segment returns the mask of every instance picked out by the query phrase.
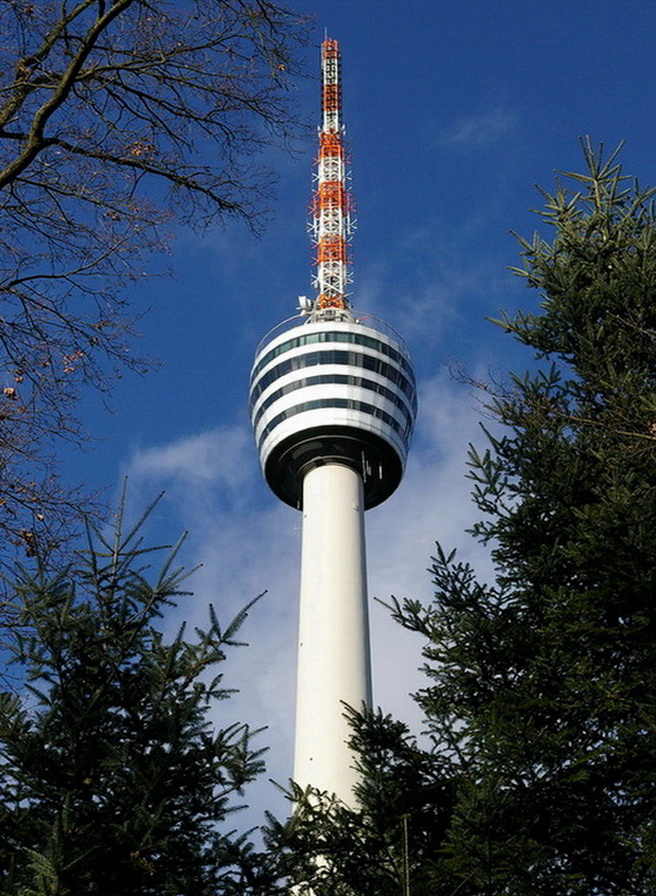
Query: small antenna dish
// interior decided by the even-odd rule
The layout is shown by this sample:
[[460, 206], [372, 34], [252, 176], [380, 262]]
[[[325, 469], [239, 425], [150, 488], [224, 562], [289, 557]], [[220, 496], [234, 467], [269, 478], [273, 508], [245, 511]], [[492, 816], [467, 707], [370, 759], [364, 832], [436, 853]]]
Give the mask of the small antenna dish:
[[314, 301], [306, 296], [298, 296], [298, 306], [300, 310], [301, 314], [306, 316], [312, 313], [314, 309]]

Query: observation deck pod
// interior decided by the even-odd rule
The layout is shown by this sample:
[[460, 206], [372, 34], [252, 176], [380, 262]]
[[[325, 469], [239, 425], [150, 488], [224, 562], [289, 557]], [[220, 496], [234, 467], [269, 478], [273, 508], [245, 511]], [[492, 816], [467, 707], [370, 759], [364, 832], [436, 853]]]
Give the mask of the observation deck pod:
[[341, 463], [359, 471], [364, 483], [365, 510], [380, 504], [394, 492], [402, 479], [417, 408], [415, 379], [408, 351], [401, 337], [383, 322], [342, 311], [333, 317], [317, 315], [300, 324], [297, 317], [283, 323], [268, 334], [257, 349], [250, 381], [250, 414], [263, 473], [272, 491], [287, 504], [301, 509], [303, 477], [310, 469], [330, 463]]

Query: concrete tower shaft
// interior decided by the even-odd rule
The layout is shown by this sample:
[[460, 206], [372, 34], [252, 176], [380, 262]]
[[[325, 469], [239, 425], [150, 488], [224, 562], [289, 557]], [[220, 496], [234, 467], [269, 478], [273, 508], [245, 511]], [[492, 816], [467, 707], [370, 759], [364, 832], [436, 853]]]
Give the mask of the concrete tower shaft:
[[347, 746], [350, 730], [344, 711], [345, 704], [358, 709], [371, 706], [372, 694], [370, 659], [362, 478], [355, 470], [337, 463], [314, 467], [303, 479], [304, 498], [298, 642], [294, 764], [294, 780], [303, 785], [309, 784], [349, 802], [357, 778]]

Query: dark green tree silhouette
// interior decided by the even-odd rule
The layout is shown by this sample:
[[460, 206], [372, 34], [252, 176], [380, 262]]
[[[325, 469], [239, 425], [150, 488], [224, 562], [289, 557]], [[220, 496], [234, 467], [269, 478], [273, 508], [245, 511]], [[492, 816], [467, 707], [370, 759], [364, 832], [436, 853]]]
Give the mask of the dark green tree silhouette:
[[[471, 568], [438, 546], [433, 568], [436, 598], [428, 607], [410, 599], [393, 604], [398, 621], [425, 637], [426, 686], [416, 697], [425, 715], [429, 745], [421, 750], [405, 736], [395, 738], [396, 723], [364, 718], [356, 723], [355, 736], [365, 774], [360, 814], [347, 814], [354, 828], [352, 862], [359, 851], [379, 849], [381, 868], [390, 843], [408, 855], [405, 870], [380, 887], [375, 871], [358, 876], [347, 869], [343, 892], [459, 896], [648, 896], [656, 893], [656, 394], [656, 194], [623, 175], [615, 153], [607, 160], [584, 142], [585, 171], [563, 176], [553, 193], [543, 193], [542, 226], [551, 232], [521, 242], [523, 265], [517, 272], [540, 294], [540, 309], [496, 321], [534, 353], [535, 366], [502, 388], [484, 386], [496, 425], [489, 428], [487, 450], [470, 449], [474, 501], [483, 515], [472, 532], [490, 551], [496, 575], [491, 583], [479, 581]], [[325, 855], [343, 819], [324, 812], [319, 827]], [[392, 751], [375, 766], [375, 744], [385, 735]], [[398, 825], [400, 811], [408, 815], [404, 846]], [[340, 860], [331, 869], [340, 877]]]
[[362, 774], [362, 782], [357, 792], [360, 808], [356, 811], [311, 788], [305, 791], [293, 785], [288, 795], [294, 803], [293, 815], [283, 823], [270, 816], [266, 843], [281, 862], [281, 868], [294, 885], [294, 892], [301, 896], [404, 896], [411, 894], [441, 892], [434, 889], [437, 856], [449, 822], [453, 800], [453, 786], [443, 760], [419, 748], [403, 724], [377, 712], [362, 714], [349, 711], [354, 731], [352, 743]]
[[215, 726], [216, 705], [230, 694], [221, 681], [226, 651], [238, 643], [236, 635], [249, 607], [223, 629], [211, 607], [208, 627], [189, 635], [183, 625], [171, 638], [162, 632], [162, 615], [181, 595], [186, 573], [177, 567], [175, 548], [155, 575], [148, 568], [152, 550], [143, 546], [138, 526], [125, 534], [120, 516], [112, 539], [90, 530], [88, 547], [68, 569], [51, 578], [24, 570], [15, 587], [18, 623], [8, 644], [19, 686], [0, 694], [0, 893], [15, 896], [65, 896], [69, 894], [194, 894], [267, 894], [275, 892], [269, 860], [258, 854], [246, 836], [234, 834], [230, 815], [239, 805], [243, 788], [262, 770], [261, 750], [253, 747], [247, 725]]

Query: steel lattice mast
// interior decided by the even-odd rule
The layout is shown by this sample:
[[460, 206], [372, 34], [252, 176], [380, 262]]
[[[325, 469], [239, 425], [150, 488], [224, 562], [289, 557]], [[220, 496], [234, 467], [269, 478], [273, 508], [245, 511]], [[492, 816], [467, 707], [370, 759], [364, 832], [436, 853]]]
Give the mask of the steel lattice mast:
[[349, 260], [349, 242], [353, 227], [351, 219], [351, 198], [347, 188], [348, 176], [343, 138], [344, 128], [341, 122], [341, 58], [337, 40], [326, 38], [322, 45], [322, 124], [319, 134], [319, 153], [317, 163], [317, 186], [313, 203], [312, 233], [316, 248], [316, 272], [314, 284], [318, 293], [316, 310], [339, 309], [348, 309], [347, 285], [350, 281]]

